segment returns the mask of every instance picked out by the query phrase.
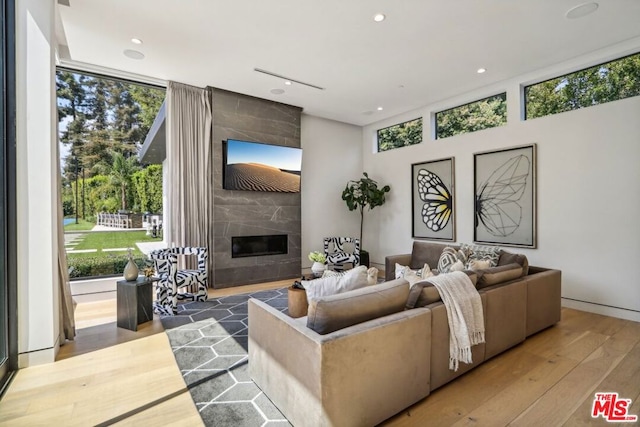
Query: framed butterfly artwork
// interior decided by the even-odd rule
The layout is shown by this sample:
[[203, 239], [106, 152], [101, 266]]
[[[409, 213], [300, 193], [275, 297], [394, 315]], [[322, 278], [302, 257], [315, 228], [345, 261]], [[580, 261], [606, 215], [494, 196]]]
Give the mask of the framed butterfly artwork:
[[419, 238], [450, 241], [455, 241], [456, 236], [455, 231], [454, 174], [454, 157], [412, 164], [412, 233], [414, 238]]
[[474, 154], [474, 215], [475, 219], [474, 230], [474, 242], [533, 248], [536, 248], [536, 144]]

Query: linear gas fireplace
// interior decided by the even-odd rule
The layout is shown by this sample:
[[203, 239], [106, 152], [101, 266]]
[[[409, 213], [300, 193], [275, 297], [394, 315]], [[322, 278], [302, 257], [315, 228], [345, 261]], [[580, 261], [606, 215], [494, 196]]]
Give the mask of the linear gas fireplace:
[[288, 235], [283, 235], [244, 236], [232, 237], [232, 258], [260, 256], [288, 254]]

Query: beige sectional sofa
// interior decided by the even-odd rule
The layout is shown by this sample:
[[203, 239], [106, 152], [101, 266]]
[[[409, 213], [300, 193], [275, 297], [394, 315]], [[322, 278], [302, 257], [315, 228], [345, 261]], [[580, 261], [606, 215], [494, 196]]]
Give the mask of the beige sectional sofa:
[[[523, 341], [526, 337], [560, 321], [561, 272], [556, 270], [528, 266], [525, 256], [501, 251], [499, 266], [469, 274], [478, 289], [483, 306], [485, 326], [485, 343], [472, 347], [473, 364], [461, 364], [457, 372], [449, 370], [449, 330], [446, 310], [429, 285], [410, 288], [407, 280], [391, 278], [396, 263], [418, 268], [425, 262], [435, 265], [444, 245], [416, 240], [412, 253], [386, 257], [387, 282], [311, 301], [307, 317], [294, 319], [258, 300], [249, 300], [249, 370], [251, 377], [294, 426], [372, 426], [392, 416], [427, 396], [434, 390], [496, 355]], [[514, 263], [520, 265], [521, 272], [519, 277], [500, 282], [500, 277], [513, 277], [513, 271], [505, 275], [503, 271], [515, 268]], [[404, 309], [402, 302], [407, 304], [416, 308]]]

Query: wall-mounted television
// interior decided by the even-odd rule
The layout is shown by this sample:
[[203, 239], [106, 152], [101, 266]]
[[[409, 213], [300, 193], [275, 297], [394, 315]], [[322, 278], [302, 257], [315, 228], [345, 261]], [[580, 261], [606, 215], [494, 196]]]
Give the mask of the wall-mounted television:
[[301, 148], [283, 146], [229, 139], [223, 142], [223, 189], [232, 190], [296, 193], [300, 191], [300, 183], [302, 152]]

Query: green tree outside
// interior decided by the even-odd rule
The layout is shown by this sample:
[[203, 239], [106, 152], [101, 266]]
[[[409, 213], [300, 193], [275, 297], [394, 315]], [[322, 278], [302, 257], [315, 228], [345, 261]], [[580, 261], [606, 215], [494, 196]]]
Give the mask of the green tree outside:
[[525, 87], [526, 119], [530, 119], [573, 110], [640, 95], [640, 53], [639, 53], [552, 79]]
[[109, 176], [110, 176], [112, 183], [120, 189], [121, 210], [126, 210], [129, 205], [127, 201], [134, 198], [134, 193], [128, 191], [131, 186], [132, 174], [139, 169], [138, 163], [136, 157], [130, 157], [126, 158], [122, 153], [116, 152], [112, 152], [113, 161]]
[[162, 212], [162, 165], [151, 165], [132, 174], [132, 180], [139, 202], [140, 211], [156, 213]]
[[62, 177], [63, 212], [67, 216], [76, 215], [76, 205], [80, 214], [93, 221], [98, 212], [115, 212], [120, 209], [144, 210], [158, 213], [162, 212], [162, 166], [156, 165], [151, 173], [143, 174], [146, 191], [140, 190], [134, 180], [134, 175], [145, 168], [137, 161], [137, 154], [164, 100], [165, 93], [163, 89], [72, 72], [60, 69], [56, 75], [59, 121], [64, 123], [61, 127], [60, 142], [68, 148], [68, 155], [61, 159], [63, 164]]
[[413, 145], [422, 142], [423, 122], [422, 118], [412, 120], [391, 126], [377, 131], [378, 147], [379, 152], [385, 151], [396, 148]]
[[[75, 215], [76, 197], [76, 184], [78, 188], [78, 205], [81, 218], [83, 213], [82, 200], [84, 192], [84, 219], [95, 221], [96, 215], [101, 212], [115, 213], [122, 208], [122, 188], [115, 183], [111, 175], [96, 175], [90, 178], [75, 180], [70, 183], [69, 187], [64, 189], [63, 194], [63, 208], [65, 217]], [[135, 171], [128, 177], [127, 207], [135, 208], [136, 211], [158, 213], [162, 213], [162, 165], [151, 165], [146, 168]]]
[[165, 99], [165, 91], [155, 89], [150, 91], [148, 87], [140, 85], [131, 85], [129, 88], [133, 101], [139, 105], [140, 109], [137, 117], [140, 133], [146, 137]]
[[497, 95], [436, 113], [436, 139], [445, 138], [460, 134], [473, 132], [485, 129], [504, 125], [507, 121], [506, 110], [506, 93]]

